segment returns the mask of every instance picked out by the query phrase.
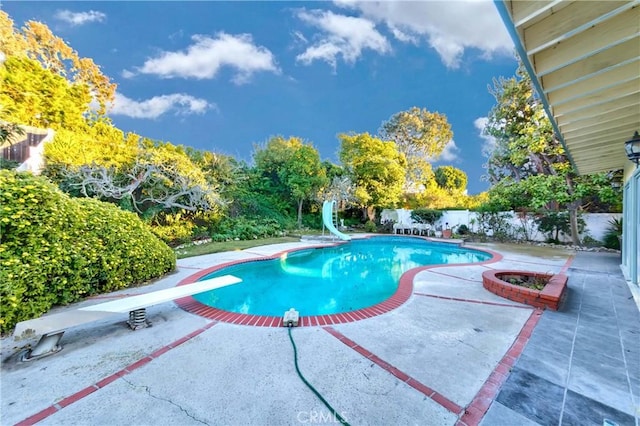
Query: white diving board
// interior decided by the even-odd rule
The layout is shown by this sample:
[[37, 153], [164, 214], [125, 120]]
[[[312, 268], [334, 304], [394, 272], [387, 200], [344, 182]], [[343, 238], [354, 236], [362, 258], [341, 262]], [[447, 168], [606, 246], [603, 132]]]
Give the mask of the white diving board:
[[43, 335], [35, 348], [31, 349], [23, 360], [30, 360], [57, 352], [62, 349], [58, 344], [65, 330], [71, 327], [99, 320], [118, 314], [129, 312], [129, 325], [133, 330], [145, 327], [147, 324], [145, 308], [158, 304], [238, 283], [243, 280], [231, 275], [218, 277], [189, 284], [143, 294], [137, 295], [41, 317], [21, 322], [17, 324], [13, 334], [14, 340], [18, 341], [40, 335]]

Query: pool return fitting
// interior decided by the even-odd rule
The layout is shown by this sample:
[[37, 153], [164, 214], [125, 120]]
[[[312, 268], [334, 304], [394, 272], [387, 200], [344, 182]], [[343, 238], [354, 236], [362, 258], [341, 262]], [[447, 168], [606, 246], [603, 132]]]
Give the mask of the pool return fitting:
[[349, 424], [323, 397], [306, 379], [302, 374], [299, 368], [298, 363], [297, 349], [291, 333], [292, 328], [298, 326], [300, 317], [299, 312], [292, 308], [291, 308], [283, 314], [283, 326], [288, 328], [288, 333], [294, 352], [294, 361], [296, 372], [305, 385], [318, 397], [329, 410], [336, 420], [338, 420], [342, 425], [349, 426]]

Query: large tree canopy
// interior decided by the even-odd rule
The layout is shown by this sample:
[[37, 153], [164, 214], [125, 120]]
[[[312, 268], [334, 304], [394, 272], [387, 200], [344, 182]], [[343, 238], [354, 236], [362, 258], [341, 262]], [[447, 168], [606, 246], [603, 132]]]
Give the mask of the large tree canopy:
[[502, 77], [494, 79], [493, 86], [490, 91], [496, 100], [496, 104], [489, 113], [485, 133], [495, 139], [495, 145], [489, 156], [487, 163], [488, 177], [491, 183], [495, 183], [506, 177], [510, 177], [516, 181], [535, 175], [555, 175], [569, 172], [571, 167], [561, 144], [555, 136], [550, 122], [546, 115], [542, 104], [535, 93], [529, 76], [521, 66], [515, 76], [507, 79]]
[[60, 38], [54, 35], [45, 24], [29, 20], [21, 30], [14, 29], [13, 22], [6, 12], [0, 11], [0, 48], [7, 58], [12, 57], [26, 57], [36, 61], [45, 69], [66, 79], [70, 82], [75, 84], [86, 85], [99, 105], [98, 115], [103, 115], [110, 102], [114, 100], [116, 85], [110, 82], [110, 80], [90, 58], [83, 58]]
[[445, 115], [416, 107], [412, 107], [408, 110], [399, 112], [391, 116], [387, 121], [383, 123], [379, 131], [379, 135], [382, 140], [389, 140], [395, 142], [399, 152], [404, 154], [408, 164], [406, 186], [410, 186], [418, 182], [428, 179], [431, 173], [430, 160], [439, 156], [453, 136], [453, 133]]
[[612, 187], [612, 175], [603, 173], [579, 177], [573, 169], [559, 141], [555, 136], [550, 122], [526, 72], [521, 66], [516, 77], [495, 79], [491, 92], [497, 100], [489, 115], [485, 133], [495, 138], [495, 145], [488, 153], [487, 169], [489, 181], [494, 185], [490, 192], [491, 204], [500, 208], [506, 207], [519, 210], [567, 209], [570, 214], [572, 239], [575, 244], [579, 244], [577, 212], [590, 205], [601, 204], [619, 205], [620, 192]]
[[[96, 163], [111, 168], [117, 168], [124, 164], [130, 165], [138, 154], [137, 135], [124, 136], [123, 132], [115, 127], [104, 114], [106, 105], [113, 100], [115, 87], [91, 59], [81, 57], [61, 39], [53, 34], [45, 24], [29, 21], [21, 30], [15, 29], [11, 20], [6, 13], [0, 11], [0, 49], [5, 57], [0, 67], [0, 118], [9, 122], [56, 130], [55, 140], [44, 147], [49, 176], [56, 176], [60, 168]], [[98, 111], [92, 111], [94, 102], [99, 105]]]
[[398, 203], [402, 194], [405, 174], [406, 162], [405, 155], [399, 152], [395, 143], [378, 139], [373, 137], [367, 133], [351, 135], [343, 134], [339, 136], [341, 142], [340, 159], [355, 186], [355, 197], [359, 205], [364, 208], [370, 220], [375, 217], [374, 207], [391, 207]]
[[70, 83], [63, 77], [44, 68], [36, 61], [27, 57], [9, 56], [0, 67], [0, 103], [3, 107], [1, 111], [2, 117], [8, 121], [43, 128], [51, 128], [55, 130], [66, 129], [80, 130], [86, 128], [86, 121], [84, 115], [89, 109], [91, 98], [89, 86], [81, 83]]
[[118, 168], [109, 168], [95, 163], [83, 165], [76, 168], [67, 168], [63, 170], [62, 186], [83, 196], [94, 197], [119, 204], [123, 208], [134, 211], [142, 216], [150, 219], [160, 213], [167, 214], [183, 210], [188, 212], [209, 211], [219, 208], [221, 204], [216, 187], [209, 183], [201, 169], [194, 164], [181, 147], [165, 143], [157, 143], [150, 145], [152, 141], [146, 141], [147, 146], [131, 164]]
[[304, 201], [315, 199], [317, 195], [328, 183], [326, 172], [320, 159], [318, 151], [310, 144], [305, 144], [300, 138], [292, 137], [287, 140], [279, 136], [270, 139], [264, 147], [257, 148], [254, 154], [254, 160], [256, 164], [256, 168], [265, 178], [269, 179], [270, 187], [275, 192], [279, 192], [296, 204], [298, 226], [302, 226], [302, 210]]
[[296, 150], [284, 167], [281, 172], [281, 178], [285, 183], [289, 189], [291, 195], [298, 203], [297, 215], [298, 219], [298, 227], [302, 227], [302, 212], [303, 202], [306, 200], [314, 199], [321, 189], [328, 184], [328, 180], [320, 159], [318, 151], [310, 145], [304, 145]]
[[450, 166], [440, 166], [434, 171], [435, 179], [439, 186], [452, 193], [455, 192], [463, 192], [466, 188], [468, 180], [466, 173], [460, 169]]

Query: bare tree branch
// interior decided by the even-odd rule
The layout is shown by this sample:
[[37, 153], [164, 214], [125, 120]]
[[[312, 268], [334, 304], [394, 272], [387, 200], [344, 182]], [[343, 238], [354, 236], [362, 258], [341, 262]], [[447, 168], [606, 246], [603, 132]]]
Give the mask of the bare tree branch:
[[140, 215], [145, 210], [144, 205], [157, 205], [165, 209], [182, 209], [193, 212], [199, 210], [211, 210], [223, 203], [213, 187], [199, 185], [194, 183], [189, 177], [180, 173], [172, 166], [167, 167], [145, 163], [137, 163], [129, 172], [122, 174], [112, 169], [108, 169], [102, 166], [90, 165], [81, 166], [77, 171], [67, 169], [64, 176], [71, 182], [70, 186], [79, 188], [82, 194], [87, 197], [95, 197], [115, 200], [130, 199], [133, 207]]

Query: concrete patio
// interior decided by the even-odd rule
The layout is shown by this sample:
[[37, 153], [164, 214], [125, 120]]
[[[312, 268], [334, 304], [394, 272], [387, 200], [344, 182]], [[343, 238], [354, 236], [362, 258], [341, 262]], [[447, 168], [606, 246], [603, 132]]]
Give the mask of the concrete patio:
[[[620, 256], [601, 253], [574, 253], [562, 250], [506, 245], [476, 245], [502, 254], [488, 264], [464, 266], [437, 266], [416, 273], [412, 297], [399, 308], [379, 316], [350, 323], [293, 329], [301, 370], [305, 377], [350, 424], [490, 425], [549, 424], [602, 425], [605, 419], [615, 424], [639, 426], [640, 386], [640, 321], [638, 309], [617, 266]], [[56, 355], [27, 363], [16, 361], [19, 349], [10, 337], [2, 339], [1, 396], [1, 424], [30, 424], [135, 425], [196, 424], [267, 425], [337, 423], [328, 410], [302, 382], [295, 372], [292, 347], [285, 328], [255, 327], [213, 321], [185, 312], [170, 301], [147, 310], [154, 327], [132, 332], [124, 326], [125, 319], [96, 322], [67, 330], [63, 340], [64, 349]], [[569, 275], [569, 297], [560, 312], [542, 311], [495, 296], [482, 287], [481, 273], [489, 268], [555, 272], [566, 271]], [[207, 267], [241, 259], [251, 259], [317, 243], [306, 242], [274, 245], [180, 260], [175, 273], [151, 285], [102, 296], [57, 311], [177, 285], [180, 280]]]

